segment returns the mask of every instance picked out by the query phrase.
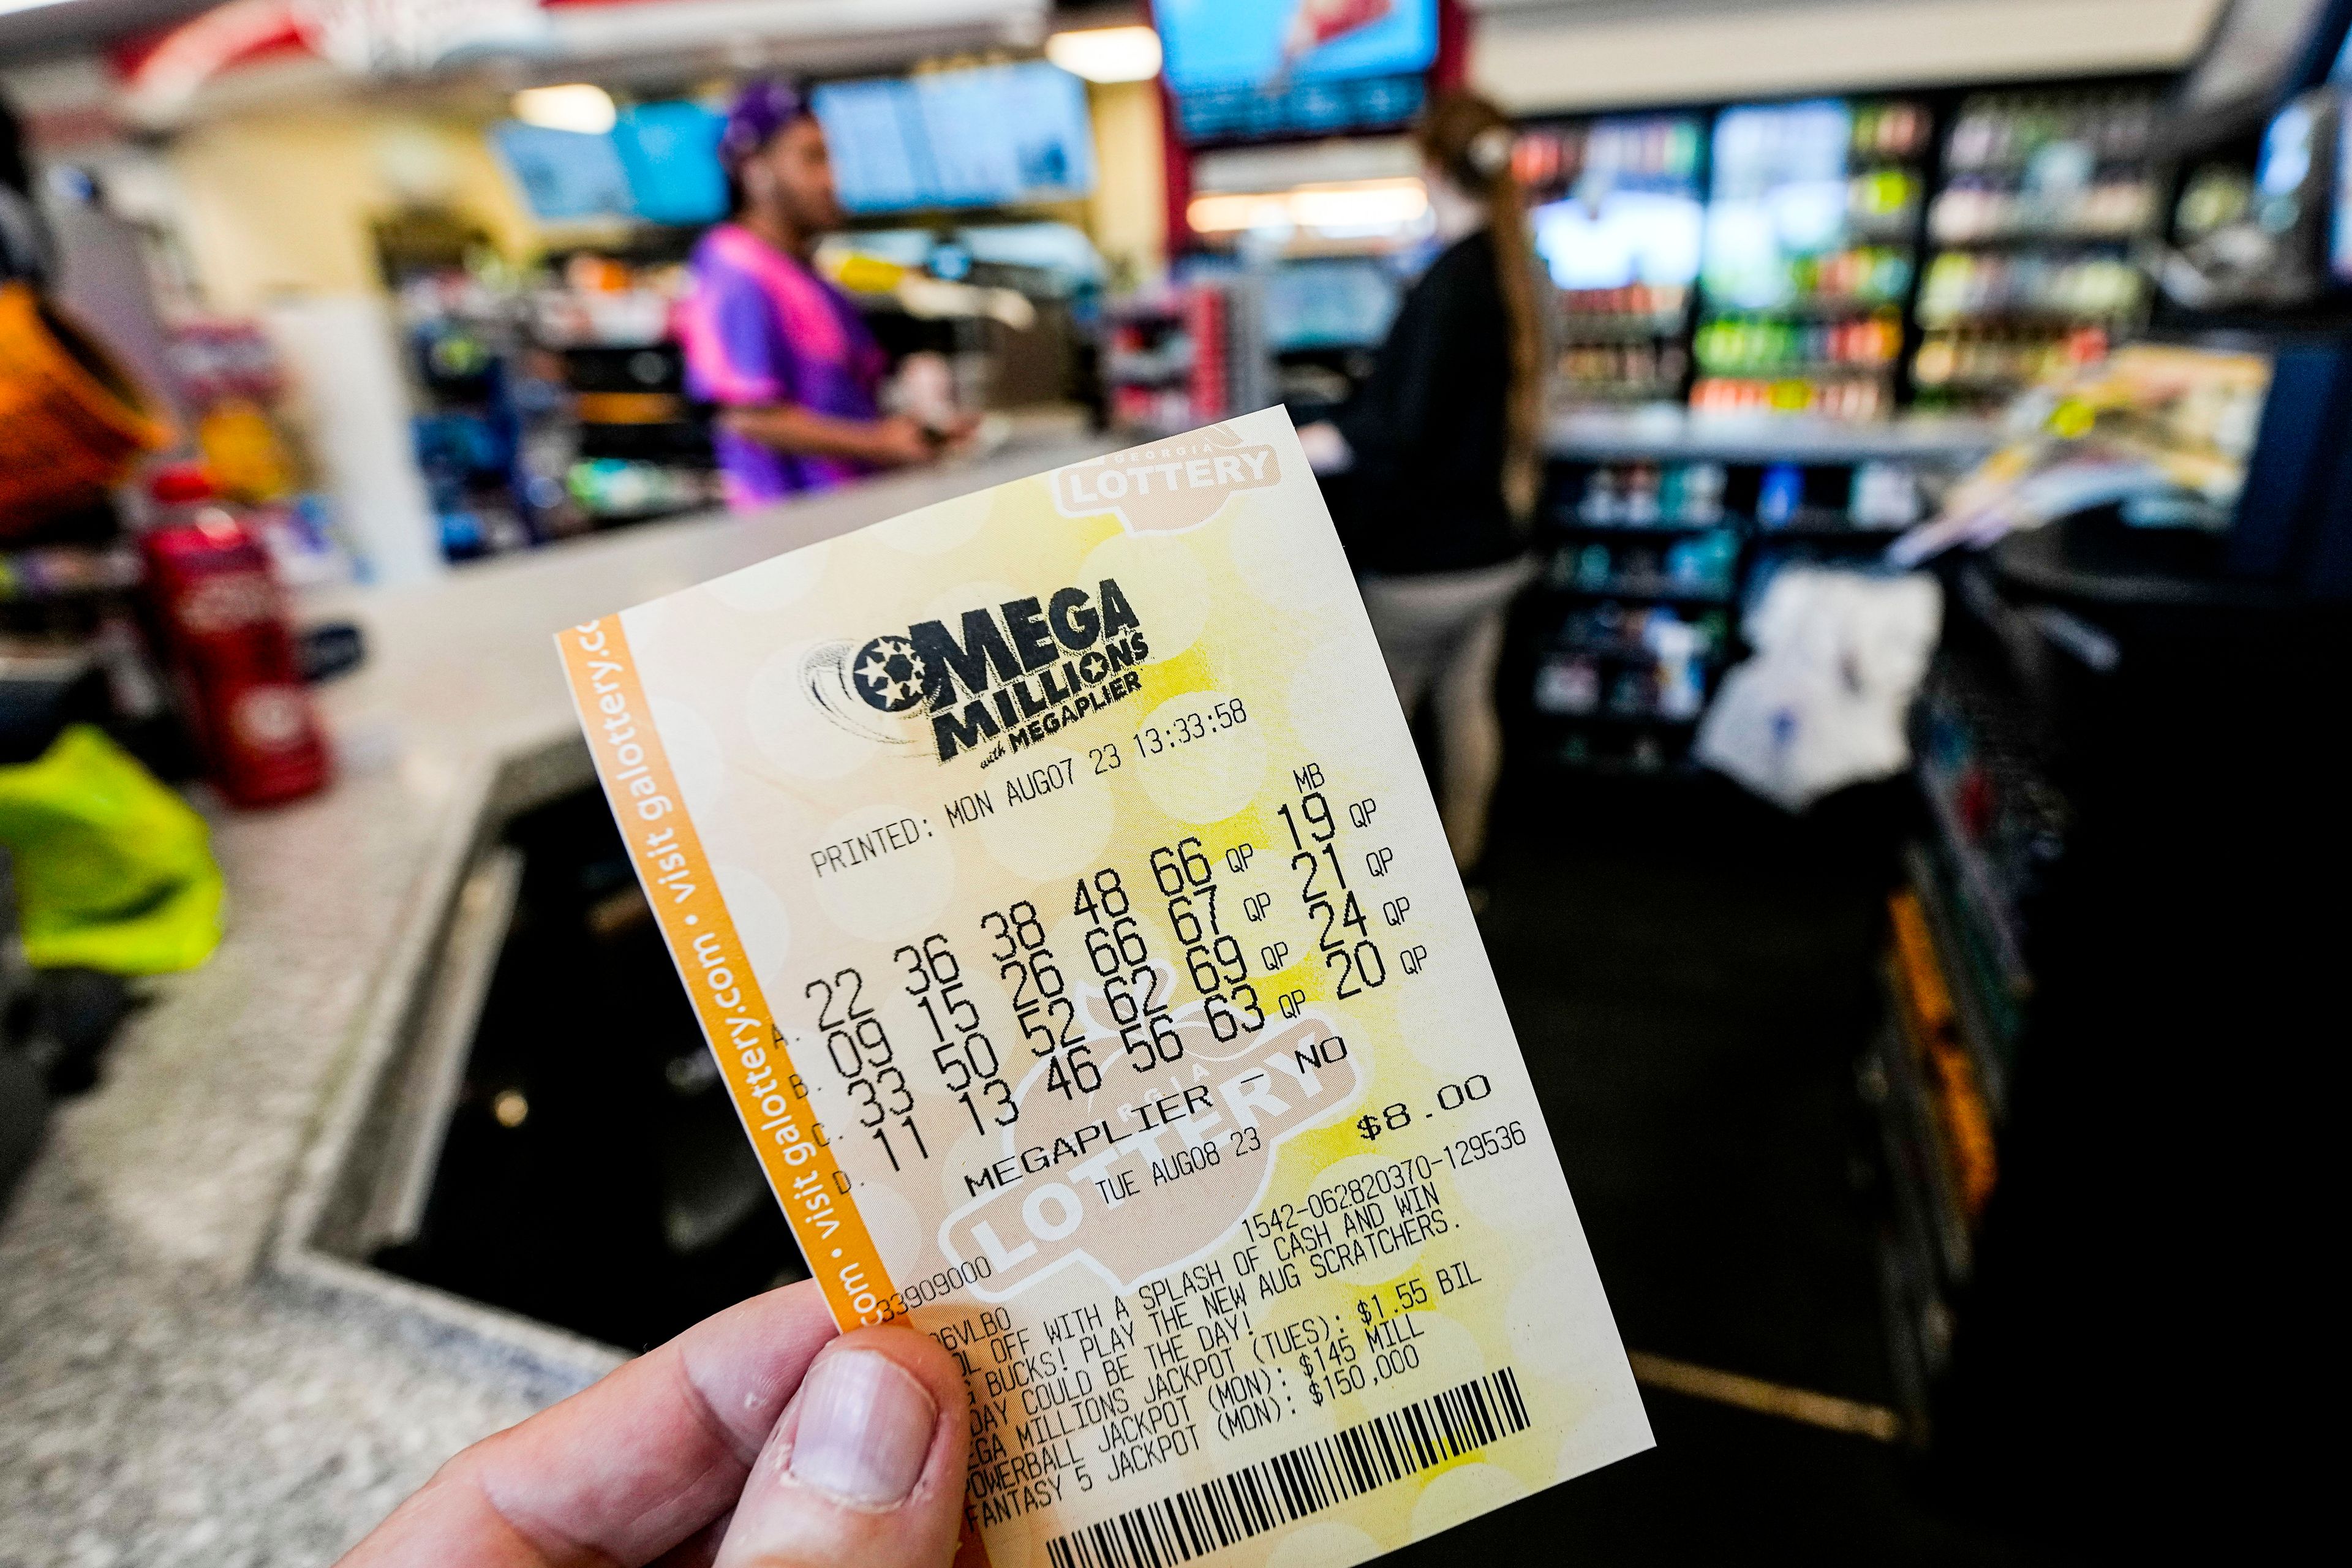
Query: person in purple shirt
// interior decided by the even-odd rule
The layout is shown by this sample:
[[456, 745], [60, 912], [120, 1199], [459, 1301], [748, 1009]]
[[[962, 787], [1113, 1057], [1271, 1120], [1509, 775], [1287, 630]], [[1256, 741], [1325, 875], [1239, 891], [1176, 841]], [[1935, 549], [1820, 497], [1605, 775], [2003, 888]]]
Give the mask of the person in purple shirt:
[[764, 80], [744, 89], [729, 117], [719, 151], [733, 197], [733, 215], [698, 240], [689, 263], [691, 285], [677, 313], [690, 395], [719, 406], [714, 440], [729, 504], [740, 510], [834, 486], [874, 470], [929, 460], [937, 451], [935, 438], [912, 417], [881, 416], [877, 395], [887, 367], [883, 354], [849, 299], [814, 269], [810, 259], [819, 237], [843, 221], [823, 131], [799, 91]]

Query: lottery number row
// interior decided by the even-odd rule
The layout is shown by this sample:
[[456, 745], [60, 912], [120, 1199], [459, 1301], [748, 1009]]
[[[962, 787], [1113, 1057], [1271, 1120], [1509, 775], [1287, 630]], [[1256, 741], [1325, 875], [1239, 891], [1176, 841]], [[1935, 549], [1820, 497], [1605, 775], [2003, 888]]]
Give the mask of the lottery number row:
[[[1215, 865], [1196, 836], [1150, 851], [1150, 894], [1181, 952], [1170, 967], [1158, 963], [1125, 877], [1110, 866], [1075, 879], [1070, 907], [1106, 1016], [1083, 1017], [1035, 901], [1024, 899], [982, 914], [977, 924], [1021, 1047], [1044, 1067], [1044, 1088], [1066, 1099], [1097, 1093], [1120, 1063], [1139, 1075], [1160, 1074], [1183, 1058], [1185, 1043], [1171, 1010], [1178, 975], [1196, 993], [1207, 1028], [1221, 1044], [1264, 1029], [1267, 1016], [1242, 939], [1231, 929]], [[1022, 1109], [1013, 1086], [1034, 1068], [1013, 1072], [972, 993], [963, 960], [945, 931], [896, 949], [897, 983], [921, 1022], [916, 1026], [936, 1081], [982, 1134], [1016, 1124]], [[860, 969], [847, 965], [804, 986], [829, 1059], [863, 1131], [878, 1144], [895, 1171], [932, 1155], [899, 1053]], [[1337, 822], [1323, 791], [1301, 783], [1297, 801], [1276, 807], [1290, 841], [1300, 904], [1334, 996], [1344, 999], [1385, 984], [1388, 968], [1342, 866]], [[1261, 899], [1244, 919], [1264, 919]]]

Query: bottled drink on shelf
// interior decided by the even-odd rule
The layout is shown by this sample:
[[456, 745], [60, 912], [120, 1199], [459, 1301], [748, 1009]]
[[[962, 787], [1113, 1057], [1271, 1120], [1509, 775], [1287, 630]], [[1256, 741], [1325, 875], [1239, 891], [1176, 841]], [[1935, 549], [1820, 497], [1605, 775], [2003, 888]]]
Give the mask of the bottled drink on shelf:
[[289, 801], [321, 789], [331, 777], [330, 753], [308, 689], [301, 680], [286, 605], [268, 552], [257, 532], [218, 500], [201, 468], [181, 466], [159, 474], [151, 487], [163, 515], [140, 540], [150, 591], [192, 728], [214, 782], [231, 803], [250, 808]]
[[1920, 322], [1928, 327], [1957, 324], [1974, 319], [2027, 315], [2085, 321], [2120, 321], [2137, 315], [2147, 296], [2147, 279], [2139, 268], [2121, 256], [2000, 255], [1948, 251], [1935, 258], [1924, 279], [1917, 308]]

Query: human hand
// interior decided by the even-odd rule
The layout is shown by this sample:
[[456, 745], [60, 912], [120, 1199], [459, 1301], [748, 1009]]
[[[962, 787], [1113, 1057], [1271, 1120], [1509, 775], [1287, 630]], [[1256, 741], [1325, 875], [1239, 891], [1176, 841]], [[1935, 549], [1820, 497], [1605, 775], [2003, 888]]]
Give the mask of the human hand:
[[877, 421], [871, 431], [872, 461], [883, 466], [905, 466], [929, 461], [936, 456], [936, 446], [925, 426], [910, 416], [899, 415]]
[[957, 1548], [967, 1462], [968, 1398], [955, 1361], [929, 1337], [898, 1326], [862, 1329], [839, 1337], [817, 1286], [805, 1282], [758, 1297], [712, 1317], [569, 1399], [455, 1456], [343, 1559], [339, 1568], [947, 1568]]

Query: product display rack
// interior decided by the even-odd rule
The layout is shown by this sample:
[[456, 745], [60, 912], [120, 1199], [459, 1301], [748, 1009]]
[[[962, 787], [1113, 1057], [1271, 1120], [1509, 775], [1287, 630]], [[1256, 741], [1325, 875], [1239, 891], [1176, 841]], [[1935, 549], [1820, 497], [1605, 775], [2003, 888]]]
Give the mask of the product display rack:
[[1887, 417], [1900, 403], [1906, 310], [1917, 278], [1920, 221], [1928, 188], [1934, 113], [1926, 100], [1906, 97], [1746, 105], [1727, 110], [1715, 121], [1700, 317], [1694, 337], [1692, 406], [1711, 411], [1767, 411], [1863, 420]]
[[707, 414], [687, 397], [683, 353], [672, 331], [671, 318], [680, 284], [674, 236], [647, 236], [625, 255], [575, 254], [541, 281], [529, 297], [530, 340], [544, 375], [559, 389], [569, 418], [551, 430], [531, 453], [535, 497], [551, 515], [565, 516], [573, 529], [613, 529], [703, 510], [721, 499]]
[[[1514, 160], [1543, 247], [1546, 206], [1579, 197], [1612, 246], [1655, 247], [1658, 216], [1611, 216], [1611, 193], [1699, 195], [1706, 241], [1692, 284], [1623, 281], [1617, 289], [1554, 289], [1558, 379], [1566, 405], [1601, 411], [1671, 400], [1710, 413], [1767, 412], [1871, 422], [1906, 409], [1980, 416], [2035, 382], [2096, 355], [2145, 323], [2152, 295], [2138, 251], [2158, 225], [2162, 197], [2146, 152], [2167, 79], [2120, 75], [2025, 87], [2000, 86], [1643, 110], [1580, 120], [1535, 120], [1523, 128]], [[1811, 216], [1791, 225], [1791, 196]]]
[[2161, 196], [2147, 152], [2158, 105], [2155, 88], [2139, 85], [2058, 91], [1983, 92], [1961, 100], [1945, 133], [1942, 182], [1927, 215], [1930, 254], [1915, 312], [1920, 338], [1910, 365], [1915, 401], [1921, 407], [1971, 410], [1993, 406], [2032, 384], [2103, 356], [2115, 338], [2144, 321], [2150, 292], [2133, 249], [2155, 230]]
[[1202, 268], [1160, 294], [1129, 299], [1105, 309], [1108, 338], [1103, 358], [1109, 416], [1115, 427], [1137, 439], [1156, 439], [1274, 403], [1275, 370], [1265, 331], [1263, 279], [1244, 268]]
[[1105, 345], [1100, 358], [1108, 420], [1120, 431], [1144, 439], [1176, 433], [1191, 426], [1194, 341], [1188, 327], [1186, 297], [1180, 288], [1132, 297], [1105, 307]]
[[[1682, 404], [1687, 394], [1706, 142], [1706, 117], [1685, 112], [1605, 117], [1539, 123], [1522, 130], [1513, 158], [1552, 286], [1555, 387], [1566, 405], [1606, 408], [1642, 404]], [[1591, 255], [1593, 270], [1580, 272], [1577, 255]]]
[[523, 454], [526, 430], [545, 409], [537, 384], [519, 371], [525, 337], [512, 291], [457, 269], [415, 274], [404, 280], [397, 300], [414, 407], [411, 427], [415, 459], [432, 508], [439, 547], [446, 559], [460, 562], [528, 548], [547, 536], [530, 505]]
[[1670, 416], [1570, 414], [1555, 422], [1537, 544], [1542, 573], [1517, 617], [1507, 691], [1535, 753], [1555, 764], [1585, 771], [1662, 774], [1689, 771], [1688, 749], [1724, 670], [1742, 654], [1737, 618], [1762, 574], [1789, 561], [1869, 559], [1928, 510], [1945, 485], [1992, 446], [1990, 426], [1971, 421], [1906, 420], [1878, 425], [1754, 417], [1714, 418], [1677, 411]]
[[1864, 1095], [1879, 1109], [1891, 1198], [1881, 1263], [1895, 1377], [1912, 1432], [1926, 1440], [1935, 1393], [1948, 1373], [1959, 1306], [1975, 1274], [1978, 1234], [2001, 1172], [2000, 1146], [2019, 1047], [2035, 993], [2030, 934], [2072, 830], [2072, 807], [2043, 770], [2035, 742], [2011, 699], [1965, 654], [1947, 649], [1932, 670], [1913, 714], [1914, 776], [1926, 805], [1927, 834], [1904, 850], [1902, 884], [1890, 900], [1886, 1025], [1863, 1070]]

